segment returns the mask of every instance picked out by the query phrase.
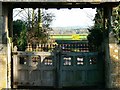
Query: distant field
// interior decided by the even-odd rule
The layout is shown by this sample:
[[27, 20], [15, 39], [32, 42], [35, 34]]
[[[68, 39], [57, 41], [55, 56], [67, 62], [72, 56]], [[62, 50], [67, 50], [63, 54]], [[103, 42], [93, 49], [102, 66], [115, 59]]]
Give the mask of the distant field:
[[61, 40], [87, 40], [87, 38], [88, 34], [73, 34], [71, 35], [50, 35], [50, 39]]

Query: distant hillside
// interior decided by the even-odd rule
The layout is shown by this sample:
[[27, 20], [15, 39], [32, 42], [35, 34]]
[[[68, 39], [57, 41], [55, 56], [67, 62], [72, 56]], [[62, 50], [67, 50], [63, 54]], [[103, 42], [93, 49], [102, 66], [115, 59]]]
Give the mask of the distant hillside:
[[57, 30], [58, 29], [64, 30], [62, 29], [66, 30], [68, 30], [79, 29], [82, 27], [78, 26], [73, 26], [71, 27], [52, 27], [52, 28]]
[[88, 34], [89, 33], [87, 29], [88, 28], [82, 28], [78, 26], [74, 26], [76, 27], [52, 27], [53, 30], [48, 33], [53, 34]]

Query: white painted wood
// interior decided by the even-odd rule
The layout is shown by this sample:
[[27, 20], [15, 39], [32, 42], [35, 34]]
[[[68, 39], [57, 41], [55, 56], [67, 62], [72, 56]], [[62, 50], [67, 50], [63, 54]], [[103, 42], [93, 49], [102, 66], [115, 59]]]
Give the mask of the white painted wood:
[[[54, 86], [55, 82], [54, 84], [55, 80], [54, 82], [55, 78], [55, 67], [54, 62], [55, 62], [54, 58], [53, 53], [47, 52], [27, 52], [17, 51], [12, 52], [14, 53], [13, 57], [14, 65], [14, 82], [18, 81], [16, 82], [18, 82], [17, 86], [27, 86], [25, 85], [34, 86]], [[49, 56], [53, 57], [51, 58], [46, 59], [46, 57], [49, 57]], [[33, 61], [34, 59], [38, 61]], [[22, 62], [20, 61], [24, 60], [24, 62]], [[52, 63], [50, 62], [51, 60], [52, 62]], [[19, 63], [21, 62], [21, 64]], [[18, 55], [15, 55], [16, 54]], [[35, 59], [36, 58], [38, 59]]]
[[13, 87], [16, 88], [17, 88], [16, 82], [17, 84], [18, 80], [18, 60], [17, 55], [13, 55], [13, 79], [14, 77], [13, 82]]

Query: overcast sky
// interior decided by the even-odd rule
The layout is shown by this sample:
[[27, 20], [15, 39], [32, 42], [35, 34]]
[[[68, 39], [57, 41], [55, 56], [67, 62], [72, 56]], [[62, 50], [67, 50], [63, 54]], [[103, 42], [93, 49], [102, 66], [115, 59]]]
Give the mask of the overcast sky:
[[[95, 15], [96, 11], [96, 9], [89, 8], [86, 8], [82, 9], [70, 9], [72, 10], [66, 9], [59, 9], [61, 10], [53, 9], [49, 9], [46, 11], [54, 13], [55, 17], [55, 18], [52, 23], [51, 26], [54, 27], [66, 27], [79, 26], [84, 28], [85, 27], [89, 27], [93, 25], [94, 24], [93, 19]], [[20, 15], [15, 16], [14, 20], [19, 19], [21, 19], [21, 16], [23, 17], [23, 11], [22, 14]], [[14, 14], [13, 17], [17, 14], [19, 10], [16, 10], [12, 13]]]

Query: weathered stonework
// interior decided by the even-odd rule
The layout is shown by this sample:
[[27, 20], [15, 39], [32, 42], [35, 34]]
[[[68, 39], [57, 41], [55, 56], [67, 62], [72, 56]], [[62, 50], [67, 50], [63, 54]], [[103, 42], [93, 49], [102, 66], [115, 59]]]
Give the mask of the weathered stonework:
[[3, 88], [9, 88], [8, 85], [8, 79], [10, 76], [8, 78], [8, 70], [9, 72], [8, 65], [8, 55], [7, 40], [7, 32], [8, 28], [7, 19], [8, 14], [7, 10], [2, 4], [2, 2], [0, 2], [0, 90]]
[[111, 80], [111, 87], [114, 88], [120, 88], [120, 62], [119, 58], [120, 60], [119, 55], [120, 51], [119, 47], [116, 43], [112, 44], [114, 43], [110, 44], [109, 43], [110, 49], [110, 53], [111, 67], [111, 76], [110, 74]]
[[[6, 52], [2, 51], [1, 53], [0, 51], [0, 90], [3, 88], [6, 88], [7, 86], [7, 56]], [[5, 49], [5, 48], [4, 47], [4, 49]], [[3, 52], [4, 52], [4, 53], [3, 54]]]

